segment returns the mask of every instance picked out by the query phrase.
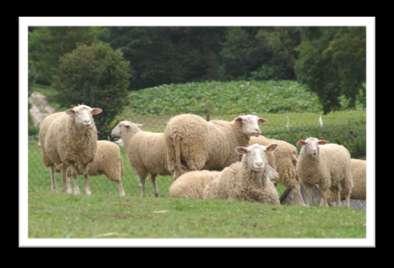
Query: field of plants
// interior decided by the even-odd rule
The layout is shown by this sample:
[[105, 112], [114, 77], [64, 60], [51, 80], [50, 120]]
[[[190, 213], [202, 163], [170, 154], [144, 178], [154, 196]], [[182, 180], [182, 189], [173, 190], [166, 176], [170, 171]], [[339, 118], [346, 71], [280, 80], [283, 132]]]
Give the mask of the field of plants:
[[[168, 198], [168, 193], [171, 177], [163, 176], [158, 178], [160, 197], [154, 199], [151, 184], [147, 181], [147, 197], [143, 198], [139, 197], [138, 180], [123, 153], [124, 171], [125, 198], [118, 197], [115, 186], [102, 175], [91, 179], [92, 196], [70, 196], [61, 192], [61, 179], [58, 173], [58, 193], [50, 192], [48, 171], [44, 168], [36, 138], [32, 136], [29, 142], [29, 237], [84, 238], [117, 237], [132, 238], [142, 237], [161, 238], [190, 237], [197, 238], [246, 237], [314, 238], [365, 237], [365, 211], [339, 207], [321, 208], [317, 207], [273, 206], [250, 202], [215, 200], [207, 201]], [[322, 115], [317, 98], [296, 82], [288, 81], [276, 81], [255, 82], [240, 81], [236, 82], [208, 82], [167, 85], [130, 92], [129, 97], [129, 105], [116, 117], [113, 124], [125, 119], [144, 124], [144, 130], [163, 131], [167, 120], [174, 114], [190, 112], [205, 116], [207, 111], [212, 119], [233, 119], [237, 114], [253, 113], [261, 116], [269, 121], [262, 126], [263, 135], [286, 140], [294, 144], [298, 139], [310, 136], [323, 137], [329, 141], [339, 143], [348, 147], [354, 158], [365, 158], [366, 146], [365, 112], [359, 102], [356, 110], [345, 110]], [[56, 108], [63, 109], [54, 102], [54, 91], [49, 87], [38, 86], [32, 89], [42, 92]], [[279, 187], [279, 192], [283, 191], [283, 187]]]

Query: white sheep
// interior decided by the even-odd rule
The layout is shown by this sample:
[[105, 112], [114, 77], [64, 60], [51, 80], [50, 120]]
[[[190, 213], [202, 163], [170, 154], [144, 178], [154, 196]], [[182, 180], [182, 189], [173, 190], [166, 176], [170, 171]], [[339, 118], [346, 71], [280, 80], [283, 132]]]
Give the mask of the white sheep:
[[210, 170], [221, 170], [225, 167], [239, 160], [239, 155], [233, 150], [238, 146], [248, 146], [250, 136], [258, 135], [261, 133], [258, 123], [262, 123], [267, 120], [254, 115], [246, 115], [238, 116], [232, 122], [217, 120], [207, 121], [199, 116], [191, 114], [181, 114], [170, 119], [164, 132], [168, 151], [168, 168], [175, 179], [184, 173], [188, 171], [205, 169]]
[[144, 131], [139, 128], [140, 124], [136, 124], [129, 121], [120, 121], [113, 129], [111, 133], [111, 137], [116, 138], [121, 138], [131, 166], [135, 169], [140, 180], [141, 194], [142, 198], [145, 194], [145, 180], [148, 175], [150, 175], [154, 190], [156, 198], [159, 194], [156, 179], [156, 175], [170, 175], [170, 174], [167, 168], [167, 161], [166, 159], [167, 151], [163, 133], [156, 133]]
[[[93, 161], [88, 164], [88, 172], [83, 176], [91, 176], [106, 175], [107, 179], [116, 183], [117, 189], [120, 196], [125, 196], [125, 193], [122, 181], [123, 171], [123, 166], [121, 156], [120, 149], [118, 145], [112, 142], [104, 140], [98, 140], [96, 153]], [[61, 171], [62, 165], [56, 167], [57, 172]], [[91, 194], [90, 190], [89, 188], [87, 194], [89, 195]]]
[[350, 205], [350, 199], [353, 183], [351, 168], [351, 159], [349, 151], [343, 146], [336, 144], [326, 144], [327, 141], [311, 137], [304, 140], [300, 140], [298, 144], [302, 145], [296, 168], [297, 174], [307, 192], [317, 185], [319, 187], [320, 197], [320, 206], [328, 206], [328, 199], [330, 194], [330, 190], [336, 194], [337, 198], [337, 205], [341, 204], [341, 199], [340, 195], [342, 190], [346, 198], [346, 204], [348, 208]]
[[[65, 190], [68, 193], [79, 194], [79, 187], [76, 181], [76, 174], [86, 174], [88, 164], [93, 161], [97, 147], [97, 132], [93, 118], [93, 116], [102, 113], [102, 108], [94, 108], [84, 105], [78, 105], [64, 112], [57, 113], [53, 115], [45, 122], [45, 120], [42, 122], [40, 130], [40, 144], [43, 154], [44, 164], [51, 169], [51, 188], [54, 189], [54, 171], [55, 167], [61, 165]], [[89, 182], [85, 177], [85, 193], [90, 193]], [[71, 173], [74, 177], [73, 184], [74, 184], [73, 191], [71, 190], [70, 177]]]
[[196, 198], [203, 198], [203, 192], [206, 185], [217, 176], [222, 173], [219, 171], [200, 170], [194, 171], [187, 172], [183, 174], [174, 181], [171, 185], [169, 189], [169, 196], [172, 197]]
[[267, 152], [268, 161], [273, 168], [279, 173], [279, 177], [278, 181], [286, 186], [286, 190], [281, 197], [281, 200], [287, 199], [284, 203], [293, 204], [304, 205], [304, 201], [301, 194], [300, 185], [296, 172], [297, 156], [298, 158], [297, 148], [293, 145], [287, 142], [286, 141], [268, 138], [262, 135], [250, 138], [250, 144], [254, 144], [257, 143], [263, 145], [268, 145], [273, 143], [278, 145], [276, 149], [271, 152]]
[[241, 161], [234, 163], [228, 167], [226, 167], [223, 171], [207, 184], [203, 192], [204, 199], [218, 198], [219, 199], [235, 199], [253, 201], [274, 204], [280, 204], [278, 193], [272, 181], [278, 174], [268, 163], [266, 152], [276, 149], [277, 144], [272, 144], [268, 146], [254, 144], [247, 147], [240, 146], [236, 147], [237, 152], [243, 155]]

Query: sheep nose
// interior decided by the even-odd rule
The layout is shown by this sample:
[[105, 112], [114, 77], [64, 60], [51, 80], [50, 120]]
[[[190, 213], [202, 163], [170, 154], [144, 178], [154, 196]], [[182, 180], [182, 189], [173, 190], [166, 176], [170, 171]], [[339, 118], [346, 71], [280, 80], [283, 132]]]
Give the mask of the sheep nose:
[[255, 165], [258, 167], [262, 167], [263, 166], [263, 162], [255, 162]]
[[83, 120], [83, 124], [87, 126], [91, 124], [91, 121], [89, 120]]

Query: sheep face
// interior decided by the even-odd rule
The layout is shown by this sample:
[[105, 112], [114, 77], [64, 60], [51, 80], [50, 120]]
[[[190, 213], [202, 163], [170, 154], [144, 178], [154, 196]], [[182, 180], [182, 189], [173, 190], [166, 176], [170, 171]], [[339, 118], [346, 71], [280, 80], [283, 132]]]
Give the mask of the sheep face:
[[140, 130], [140, 128], [139, 127], [143, 125], [141, 124], [133, 123], [133, 122], [125, 120], [120, 122], [112, 129], [111, 133], [111, 137], [114, 138], [120, 138], [125, 135], [128, 134], [134, 134]]
[[266, 146], [258, 144], [254, 144], [247, 147], [240, 146], [236, 147], [236, 151], [240, 154], [244, 156], [243, 157], [242, 161], [244, 161], [249, 169], [254, 171], [257, 172], [264, 172], [268, 165], [268, 161], [266, 153], [268, 151], [273, 151], [277, 146], [277, 144], [271, 144], [268, 146]]
[[66, 111], [67, 114], [72, 117], [77, 127], [80, 127], [93, 128], [95, 124], [94, 121], [93, 116], [96, 115], [100, 114], [103, 110], [100, 108], [92, 108], [88, 106], [84, 105], [78, 105]]
[[321, 139], [313, 138], [315, 137], [310, 137], [304, 140], [299, 140], [297, 143], [302, 146], [302, 154], [303, 154], [312, 158], [318, 158], [319, 156], [319, 145], [328, 143], [327, 142], [327, 141]]
[[267, 121], [266, 120], [257, 116], [253, 115], [241, 115], [234, 119], [234, 120], [241, 128], [243, 133], [248, 136], [258, 136], [262, 133], [259, 127], [259, 123], [263, 123]]

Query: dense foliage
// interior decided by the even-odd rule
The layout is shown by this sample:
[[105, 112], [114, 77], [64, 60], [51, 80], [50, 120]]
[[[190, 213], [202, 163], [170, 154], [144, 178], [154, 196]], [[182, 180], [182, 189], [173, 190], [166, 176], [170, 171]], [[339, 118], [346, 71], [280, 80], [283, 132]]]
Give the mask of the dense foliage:
[[63, 56], [60, 61], [56, 80], [54, 86], [58, 92], [57, 99], [63, 106], [74, 105], [83, 103], [92, 107], [99, 107], [103, 109], [103, 113], [95, 118], [96, 124], [100, 131], [99, 136], [106, 137], [109, 130], [107, 125], [113, 118], [123, 107], [128, 102], [126, 98], [130, 75], [129, 70], [129, 64], [124, 59], [120, 51], [115, 51], [107, 44], [98, 43], [89, 46], [85, 45], [81, 45], [71, 52]]

